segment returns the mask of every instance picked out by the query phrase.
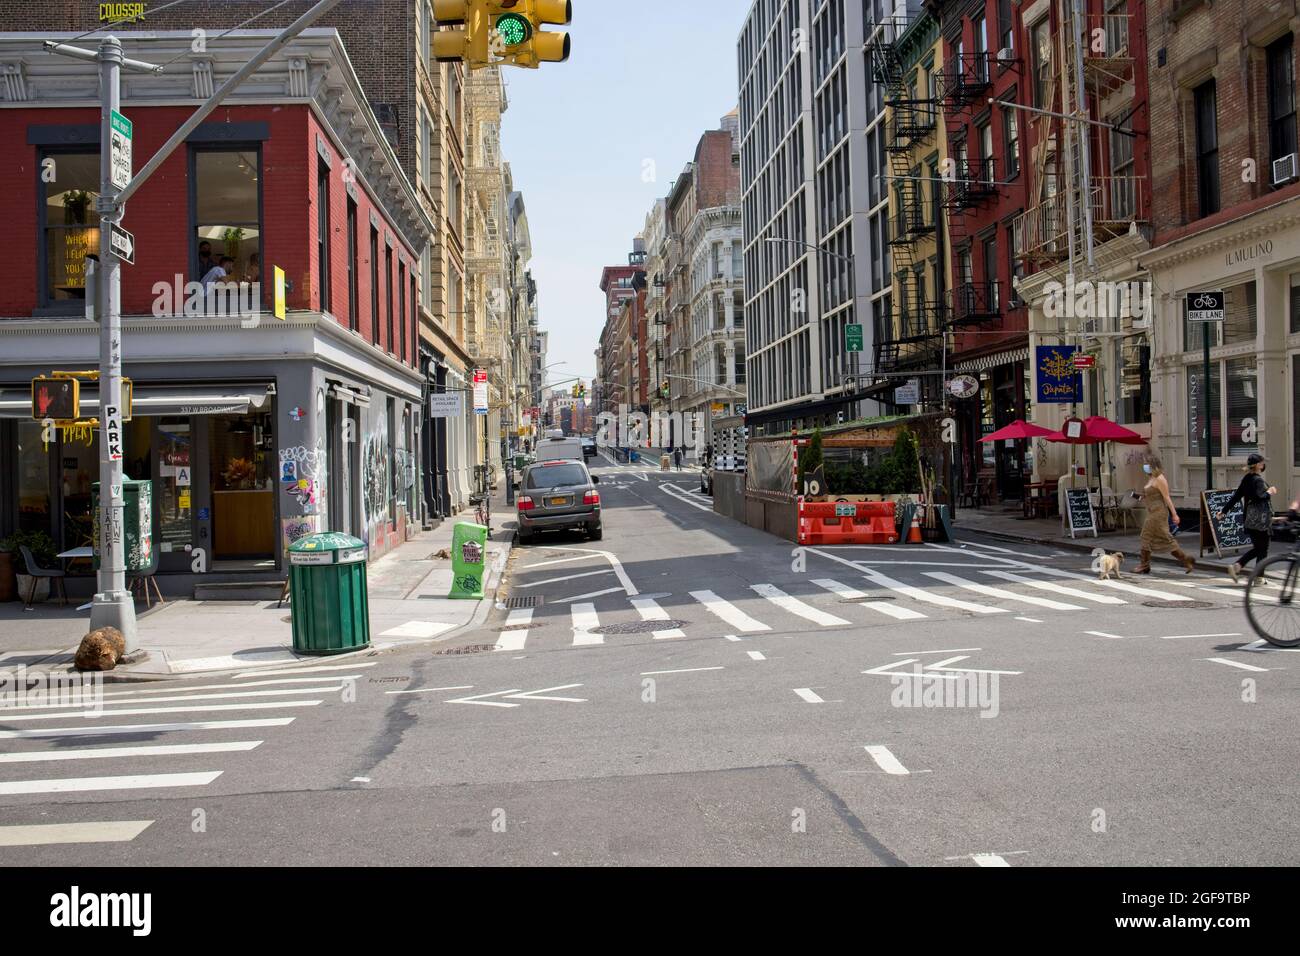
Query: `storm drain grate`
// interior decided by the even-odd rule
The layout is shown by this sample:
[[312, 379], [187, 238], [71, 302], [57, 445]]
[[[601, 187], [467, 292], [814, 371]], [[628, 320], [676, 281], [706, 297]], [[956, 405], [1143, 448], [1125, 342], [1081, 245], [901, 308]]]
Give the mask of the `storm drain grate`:
[[456, 656], [481, 653], [495, 650], [496, 644], [472, 644], [442, 649], [431, 652], [433, 656]]
[[687, 622], [678, 620], [660, 620], [658, 621], [638, 621], [607, 625], [591, 629], [591, 633], [606, 634], [636, 634], [684, 628]]
[[1181, 601], [1173, 603], [1163, 601], [1153, 600], [1142, 602], [1143, 606], [1148, 607], [1172, 610], [1193, 609], [1221, 609], [1227, 606], [1205, 601]]
[[506, 609], [511, 609], [534, 608], [540, 607], [543, 602], [543, 598], [539, 596], [531, 596], [529, 597], [514, 597], [506, 599], [503, 604]]

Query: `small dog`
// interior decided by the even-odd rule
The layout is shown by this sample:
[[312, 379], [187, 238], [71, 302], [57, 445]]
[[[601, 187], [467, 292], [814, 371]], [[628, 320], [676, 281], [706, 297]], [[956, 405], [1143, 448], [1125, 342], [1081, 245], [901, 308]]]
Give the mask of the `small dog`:
[[1099, 580], [1107, 580], [1112, 576], [1117, 579], [1121, 578], [1120, 571], [1125, 557], [1123, 553], [1117, 552], [1108, 554], [1099, 549], [1093, 553], [1097, 559], [1096, 564], [1098, 571]]

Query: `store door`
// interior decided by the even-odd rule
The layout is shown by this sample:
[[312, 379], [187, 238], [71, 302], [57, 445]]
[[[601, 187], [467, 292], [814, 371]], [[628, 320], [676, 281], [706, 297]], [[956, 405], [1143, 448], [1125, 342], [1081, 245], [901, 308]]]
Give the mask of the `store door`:
[[[205, 572], [210, 567], [211, 555], [205, 541], [200, 541], [196, 535], [195, 475], [206, 475], [206, 454], [201, 455], [203, 423], [200, 417], [178, 416], [156, 418], [157, 471], [154, 475], [155, 501], [160, 559], [160, 571], [187, 572], [197, 567]], [[202, 550], [202, 555], [196, 554], [195, 549]]]

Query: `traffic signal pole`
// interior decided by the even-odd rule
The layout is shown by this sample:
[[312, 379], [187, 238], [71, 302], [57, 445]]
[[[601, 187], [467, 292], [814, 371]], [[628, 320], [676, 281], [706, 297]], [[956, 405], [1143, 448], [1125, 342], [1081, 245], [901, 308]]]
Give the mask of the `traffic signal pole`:
[[120, 74], [123, 67], [160, 75], [163, 67], [124, 58], [121, 42], [111, 34], [102, 39], [96, 51], [47, 40], [45, 47], [51, 52], [99, 63], [101, 98], [100, 153], [100, 194], [95, 205], [100, 218], [99, 264], [95, 270], [95, 308], [100, 327], [99, 394], [100, 515], [100, 565], [91, 612], [91, 629], [113, 626], [123, 634], [128, 652], [138, 648], [134, 601], [126, 586], [124, 535], [121, 301], [121, 262], [113, 246], [113, 228], [121, 223], [127, 199], [231, 92], [281, 48], [342, 0], [321, 0], [272, 40], [221, 86], [173, 135], [136, 175], [121, 190], [113, 181], [113, 117], [120, 114]]

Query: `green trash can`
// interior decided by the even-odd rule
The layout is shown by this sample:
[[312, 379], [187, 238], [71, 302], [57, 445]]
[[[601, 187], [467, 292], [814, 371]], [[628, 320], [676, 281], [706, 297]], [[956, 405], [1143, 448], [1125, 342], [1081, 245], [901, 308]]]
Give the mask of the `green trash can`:
[[366, 649], [370, 644], [366, 567], [367, 547], [364, 542], [344, 534], [328, 532], [301, 538], [289, 547], [291, 619], [294, 651], [314, 655], [331, 655]]

